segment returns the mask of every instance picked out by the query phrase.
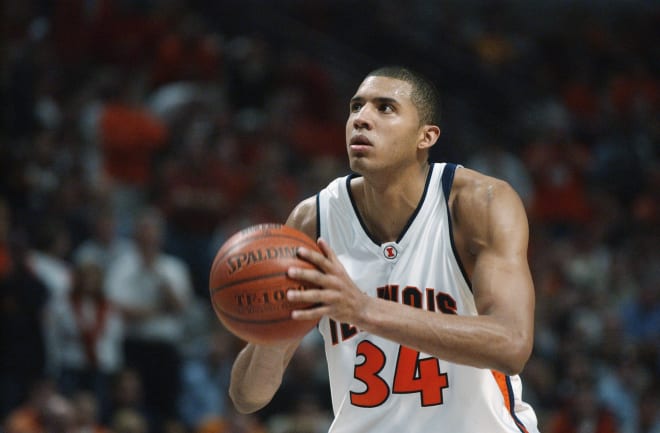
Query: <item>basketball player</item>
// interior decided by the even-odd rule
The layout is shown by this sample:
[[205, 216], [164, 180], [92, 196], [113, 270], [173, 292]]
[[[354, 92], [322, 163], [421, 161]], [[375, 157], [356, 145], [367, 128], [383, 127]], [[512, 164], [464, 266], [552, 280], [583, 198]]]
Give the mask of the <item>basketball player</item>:
[[[319, 319], [319, 329], [325, 341], [334, 415], [331, 433], [537, 432], [535, 411], [521, 400], [522, 387], [518, 375], [530, 355], [533, 341], [534, 290], [527, 259], [528, 225], [524, 208], [517, 194], [504, 182], [452, 164], [427, 162], [429, 150], [441, 136], [437, 120], [438, 96], [432, 84], [407, 68], [387, 67], [369, 73], [350, 102], [350, 112], [346, 126], [347, 153], [353, 174], [333, 181], [317, 195], [299, 203], [286, 222], [318, 240], [322, 255], [301, 247], [298, 255], [318, 267], [318, 271], [290, 267], [289, 276], [321, 289], [288, 292], [288, 300], [318, 303], [318, 307], [293, 312], [293, 319]], [[230, 394], [238, 411], [253, 412], [267, 405], [280, 385], [283, 373], [299, 343], [265, 346], [247, 345], [238, 355], [232, 371]]]

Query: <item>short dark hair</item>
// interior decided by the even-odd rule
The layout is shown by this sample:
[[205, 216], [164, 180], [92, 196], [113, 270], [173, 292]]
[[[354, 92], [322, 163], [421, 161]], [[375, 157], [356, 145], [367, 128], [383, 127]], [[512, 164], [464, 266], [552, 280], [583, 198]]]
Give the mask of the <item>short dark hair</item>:
[[392, 78], [407, 82], [412, 86], [411, 99], [418, 111], [421, 123], [426, 124], [439, 125], [441, 114], [441, 102], [439, 92], [433, 82], [418, 72], [403, 66], [394, 65], [381, 67], [370, 72], [366, 77], [375, 76]]

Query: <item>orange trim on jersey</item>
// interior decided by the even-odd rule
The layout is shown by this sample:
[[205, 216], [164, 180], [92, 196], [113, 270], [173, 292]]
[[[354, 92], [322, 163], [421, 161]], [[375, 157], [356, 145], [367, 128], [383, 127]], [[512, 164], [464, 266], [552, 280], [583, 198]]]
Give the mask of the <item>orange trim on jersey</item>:
[[491, 372], [496, 381], [497, 384], [504, 399], [506, 408], [511, 412], [513, 408], [512, 407], [512, 403], [510, 400], [509, 392], [506, 377], [503, 373], [497, 371], [491, 370]]
[[528, 431], [519, 419], [516, 417], [514, 409], [514, 403], [512, 400], [513, 395], [508, 377], [502, 373], [494, 370], [490, 370], [504, 399], [505, 406], [511, 415], [518, 428], [520, 429], [522, 433], [528, 433]]

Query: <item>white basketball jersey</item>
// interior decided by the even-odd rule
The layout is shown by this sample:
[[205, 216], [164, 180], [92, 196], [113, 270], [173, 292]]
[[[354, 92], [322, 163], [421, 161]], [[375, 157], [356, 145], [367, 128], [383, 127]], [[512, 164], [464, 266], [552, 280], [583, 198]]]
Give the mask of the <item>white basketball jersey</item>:
[[[522, 385], [518, 376], [506, 376], [501, 373], [448, 362], [401, 346], [391, 341], [324, 317], [318, 326], [324, 338], [335, 419], [330, 429], [330, 433], [421, 433], [442, 432], [461, 433], [538, 432], [534, 410], [521, 400]], [[462, 315], [477, 315], [473, 294], [453, 245], [447, 199], [454, 178], [455, 164], [432, 164], [420, 203], [397, 241], [379, 244], [370, 237], [357, 211], [349, 186], [353, 175], [334, 180], [317, 195], [319, 234], [329, 243], [359, 288], [367, 294], [431, 311]]]

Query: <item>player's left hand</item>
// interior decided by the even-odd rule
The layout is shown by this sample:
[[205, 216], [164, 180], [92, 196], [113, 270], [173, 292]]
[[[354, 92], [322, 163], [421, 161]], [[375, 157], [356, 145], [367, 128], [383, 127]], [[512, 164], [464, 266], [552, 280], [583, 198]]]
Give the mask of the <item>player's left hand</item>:
[[292, 312], [292, 318], [298, 320], [317, 320], [326, 315], [338, 321], [359, 326], [361, 314], [365, 311], [364, 305], [371, 299], [357, 287], [334, 252], [323, 239], [318, 239], [318, 245], [322, 254], [303, 247], [299, 248], [298, 253], [299, 257], [313, 265], [318, 269], [309, 269], [293, 267], [288, 269], [288, 277], [303, 282], [308, 286], [317, 288], [302, 291], [294, 290], [287, 291], [288, 301], [303, 302], [320, 305], [316, 307], [303, 310], [296, 310]]

